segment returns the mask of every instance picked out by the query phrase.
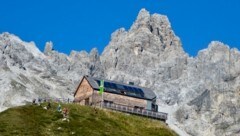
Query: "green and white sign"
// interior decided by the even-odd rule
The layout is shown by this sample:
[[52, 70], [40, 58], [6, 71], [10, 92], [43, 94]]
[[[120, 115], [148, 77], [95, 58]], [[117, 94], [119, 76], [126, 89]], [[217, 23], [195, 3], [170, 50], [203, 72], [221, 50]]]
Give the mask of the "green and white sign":
[[104, 91], [104, 80], [102, 80], [100, 81], [99, 94], [102, 94]]

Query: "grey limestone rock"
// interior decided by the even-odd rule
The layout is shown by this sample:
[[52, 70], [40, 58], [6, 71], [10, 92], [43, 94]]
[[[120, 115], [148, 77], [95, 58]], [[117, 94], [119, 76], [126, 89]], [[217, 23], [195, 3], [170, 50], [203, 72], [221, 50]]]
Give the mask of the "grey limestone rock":
[[169, 114], [168, 124], [181, 135], [206, 136], [232, 135], [237, 136], [240, 132], [240, 54], [239, 50], [235, 48], [231, 49], [226, 45], [218, 41], [214, 41], [209, 44], [208, 48], [200, 51], [196, 57], [191, 57], [183, 50], [180, 38], [176, 36], [166, 15], [151, 14], [143, 8], [139, 13], [136, 20], [128, 31], [122, 28], [115, 31], [111, 36], [111, 40], [100, 56], [96, 48], [92, 49], [90, 53], [83, 51], [72, 51], [69, 56], [54, 50], [52, 42], [47, 42], [44, 53], [38, 50], [33, 42], [25, 42], [16, 36], [8, 33], [0, 34], [0, 111], [9, 107], [23, 104], [27, 101], [31, 101], [32, 98], [49, 96], [54, 97], [67, 97], [72, 98], [75, 90], [82, 76], [89, 75], [127, 83], [134, 82], [134, 84], [150, 88], [157, 94], [157, 101], [159, 105], [159, 111], [168, 112]]
[[53, 50], [53, 44], [50, 40], [50, 42], [46, 42], [45, 49], [44, 50], [44, 54], [49, 55]]

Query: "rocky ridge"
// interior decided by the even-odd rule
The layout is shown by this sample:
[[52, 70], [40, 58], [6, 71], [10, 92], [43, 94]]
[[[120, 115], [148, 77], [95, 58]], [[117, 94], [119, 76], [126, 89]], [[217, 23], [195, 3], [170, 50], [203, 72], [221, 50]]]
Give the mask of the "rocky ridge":
[[210, 135], [238, 135], [240, 131], [240, 52], [235, 48], [231, 49], [226, 45], [220, 42], [214, 41], [209, 44], [208, 48], [200, 51], [196, 57], [191, 57], [183, 50], [180, 38], [176, 36], [167, 17], [163, 15], [155, 14], [151, 14], [143, 8], [132, 26], [128, 31], [121, 27], [112, 34], [111, 40], [104, 50], [101, 56], [95, 48], [90, 53], [73, 51], [68, 55], [54, 51], [52, 42], [47, 42], [43, 53], [38, 50], [33, 42], [28, 43], [21, 40], [18, 37], [8, 33], [4, 33], [0, 35], [0, 109], [2, 110], [6, 108], [18, 105], [23, 104], [27, 101], [31, 101], [33, 97], [41, 96], [64, 97], [72, 98], [73, 93], [79, 81], [83, 75], [89, 75], [127, 83], [130, 81], [141, 86], [145, 86], [154, 90], [158, 96], [159, 110], [164, 111], [169, 113], [169, 125], [184, 133], [181, 135], [191, 135], [195, 136]]

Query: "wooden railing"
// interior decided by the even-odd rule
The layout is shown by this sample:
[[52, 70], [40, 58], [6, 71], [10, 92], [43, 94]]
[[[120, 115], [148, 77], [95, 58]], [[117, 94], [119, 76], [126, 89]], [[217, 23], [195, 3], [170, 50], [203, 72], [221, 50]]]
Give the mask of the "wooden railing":
[[168, 120], [167, 119], [168, 114], [167, 113], [159, 112], [149, 111], [151, 110], [139, 109], [139, 108], [137, 109], [133, 107], [126, 106], [112, 103], [103, 103], [103, 107], [105, 108], [114, 110], [128, 113], [138, 115], [144, 116], [150, 118], [156, 119], [164, 121]]

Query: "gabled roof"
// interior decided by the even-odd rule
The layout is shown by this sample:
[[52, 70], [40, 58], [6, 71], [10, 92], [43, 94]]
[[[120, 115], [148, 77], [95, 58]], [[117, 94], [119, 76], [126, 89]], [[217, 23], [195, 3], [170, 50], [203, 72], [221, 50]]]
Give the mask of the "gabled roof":
[[85, 76], [83, 77], [87, 79], [87, 80], [94, 90], [99, 90], [100, 82], [100, 80], [104, 80], [104, 91], [111, 93], [119, 94], [122, 95], [126, 95], [126, 96], [138, 98], [143, 99], [152, 100], [156, 98], [156, 97], [155, 93], [151, 90], [147, 88], [143, 87], [138, 87], [140, 86], [126, 84], [118, 82], [108, 80], [104, 79], [97, 78], [93, 77]]

